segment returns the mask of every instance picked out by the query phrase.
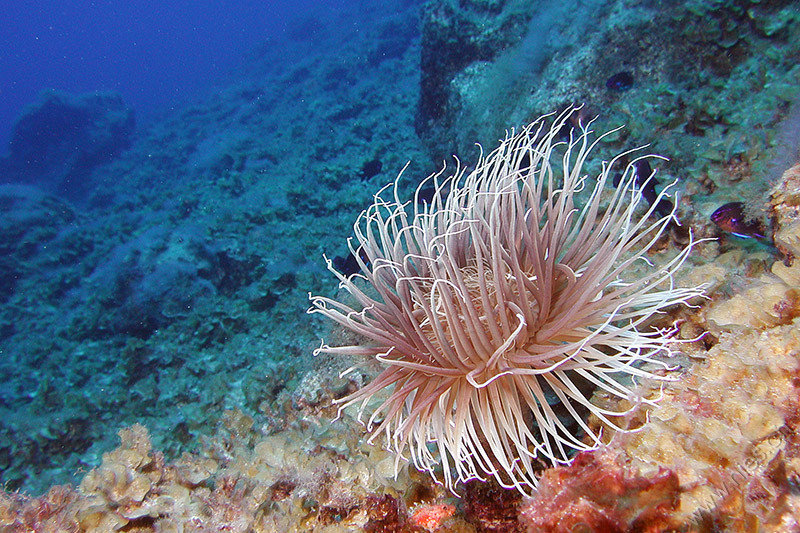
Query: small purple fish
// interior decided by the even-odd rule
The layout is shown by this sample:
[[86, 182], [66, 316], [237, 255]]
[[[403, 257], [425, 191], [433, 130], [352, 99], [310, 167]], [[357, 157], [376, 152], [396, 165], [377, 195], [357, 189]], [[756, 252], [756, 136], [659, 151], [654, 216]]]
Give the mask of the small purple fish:
[[[671, 201], [664, 197], [659, 199], [659, 195], [656, 190], [656, 186], [659, 182], [647, 160], [642, 159], [634, 163], [634, 184], [640, 188], [640, 194], [651, 206], [658, 200], [654, 211], [659, 215], [665, 217], [671, 215], [674, 209], [674, 205]], [[615, 187], [619, 186], [622, 176], [620, 172], [613, 177], [613, 183]]]
[[[360, 266], [355, 256], [350, 252], [346, 257], [338, 256], [334, 257], [332, 261], [334, 267], [343, 274], [348, 277], [361, 271]], [[359, 247], [357, 251], [361, 260], [369, 267], [370, 262], [368, 256], [362, 247]]]
[[761, 221], [750, 219], [746, 216], [744, 203], [740, 202], [730, 202], [718, 208], [710, 217], [711, 221], [724, 231], [743, 238], [753, 238], [764, 239], [766, 233], [763, 225]]
[[634, 82], [633, 74], [629, 71], [623, 71], [612, 75], [606, 82], [607, 89], [619, 92], [623, 92], [628, 90], [633, 86]]
[[371, 178], [380, 173], [382, 169], [382, 165], [381, 161], [377, 159], [372, 160], [368, 161], [363, 164], [360, 173], [360, 178], [363, 180], [367, 180]]

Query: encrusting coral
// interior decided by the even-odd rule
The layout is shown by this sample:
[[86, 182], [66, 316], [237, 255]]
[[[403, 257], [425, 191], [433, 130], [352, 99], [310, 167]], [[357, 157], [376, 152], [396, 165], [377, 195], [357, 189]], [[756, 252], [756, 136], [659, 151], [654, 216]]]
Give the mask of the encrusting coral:
[[215, 436], [200, 455], [185, 454], [175, 462], [166, 462], [160, 452], [153, 450], [146, 429], [139, 425], [120, 431], [121, 446], [103, 456], [103, 463], [88, 473], [78, 487], [54, 486], [42, 497], [34, 498], [17, 493], [0, 493], [0, 531], [12, 533], [30, 532], [53, 533], [129, 531], [134, 532], [174, 532], [243, 531], [279, 533], [335, 533], [349, 531], [412, 533], [475, 533], [479, 531], [517, 531], [515, 513], [520, 494], [476, 482], [465, 489], [465, 509], [462, 513], [439, 487], [433, 486], [428, 477], [400, 475], [397, 480], [391, 478], [393, 461], [386, 451], [362, 443], [360, 426], [350, 419], [326, 428], [323, 420], [306, 414], [275, 435], [253, 439], [252, 419], [239, 412], [226, 412], [225, 419], [230, 432]]
[[[147, 430], [139, 424], [120, 431], [121, 444], [117, 449], [104, 455], [102, 464], [88, 473], [78, 487], [57, 486], [38, 499], [18, 494], [0, 493], [0, 531], [53, 533], [130, 531], [149, 532], [205, 532], [209, 531], [297, 533], [311, 531], [331, 533], [352, 530], [422, 533], [426, 528], [415, 525], [400, 491], [393, 488], [415, 486], [405, 475], [391, 480], [393, 460], [384, 450], [361, 450], [359, 426], [355, 423], [339, 425], [336, 432], [328, 432], [317, 419], [306, 431], [297, 427], [313, 422], [310, 417], [294, 421], [292, 428], [252, 443], [250, 438], [239, 434], [235, 426], [251, 428], [242, 412], [227, 412], [226, 417], [233, 429], [230, 434], [217, 436], [202, 455], [185, 454], [176, 461], [167, 464], [161, 453], [152, 449]], [[425, 488], [426, 497], [415, 505], [420, 523], [431, 524], [432, 510], [439, 510], [440, 521], [447, 517], [440, 511], [446, 507], [429, 488]]]
[[[596, 388], [635, 404], [651, 402], [629, 386], [630, 377], [659, 377], [644, 366], [667, 368], [658, 356], [670, 353], [670, 330], [650, 328], [647, 321], [667, 307], [685, 303], [702, 293], [698, 287], [679, 288], [672, 276], [688, 256], [692, 242], [663, 266], [639, 270], [669, 224], [675, 221], [672, 212], [655, 216], [668, 187], [647, 208], [640, 192], [654, 176], [637, 176], [638, 162], [631, 151], [597, 165], [596, 180], [588, 178], [589, 159], [597, 145], [613, 131], [596, 137], [587, 123], [571, 131], [568, 121], [579, 110], [571, 107], [557, 116], [545, 116], [505, 139], [495, 151], [480, 159], [471, 173], [459, 166], [449, 178], [435, 173], [418, 187], [413, 208], [400, 200], [396, 181], [391, 199], [383, 199], [381, 191], [355, 224], [356, 243], [350, 247], [363, 273], [347, 276], [328, 265], [356, 305], [314, 295], [310, 312], [322, 314], [367, 339], [358, 345], [333, 347], [323, 344], [318, 352], [375, 358], [384, 369], [375, 379], [340, 401], [342, 409], [359, 403], [363, 412], [370, 398], [387, 387], [392, 393], [369, 415], [370, 442], [383, 435], [387, 447], [435, 477], [440, 466], [445, 485], [454, 490], [456, 483], [489, 476], [524, 493], [534, 490], [541, 460], [554, 464], [567, 463], [572, 452], [595, 448], [602, 440], [585, 422], [587, 411], [615, 428], [614, 412], [591, 402], [591, 391]], [[431, 184], [436, 191], [430, 202], [420, 200], [424, 189]], [[611, 183], [616, 172], [622, 173], [616, 189]]]

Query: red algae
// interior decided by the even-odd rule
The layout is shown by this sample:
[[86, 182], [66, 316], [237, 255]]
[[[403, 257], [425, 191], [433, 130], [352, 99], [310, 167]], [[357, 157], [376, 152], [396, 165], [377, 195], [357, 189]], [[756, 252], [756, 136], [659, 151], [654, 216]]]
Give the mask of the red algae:
[[669, 469], [660, 469], [652, 476], [642, 476], [634, 469], [621, 466], [614, 461], [612, 453], [597, 451], [579, 454], [571, 465], [550, 469], [542, 476], [537, 494], [522, 506], [520, 516], [530, 532], [549, 532], [600, 531], [605, 532], [648, 531], [652, 532], [661, 531], [677, 525], [672, 516], [679, 504], [680, 489], [677, 475]]
[[411, 519], [411, 523], [422, 527], [431, 532], [436, 531], [442, 524], [443, 520], [449, 518], [455, 514], [456, 510], [455, 506], [445, 503], [440, 504], [423, 505], [414, 510]]

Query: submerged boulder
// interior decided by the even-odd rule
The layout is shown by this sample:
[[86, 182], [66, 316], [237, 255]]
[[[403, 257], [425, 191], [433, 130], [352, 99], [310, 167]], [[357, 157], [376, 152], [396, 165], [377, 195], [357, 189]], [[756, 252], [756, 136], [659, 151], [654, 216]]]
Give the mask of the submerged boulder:
[[69, 197], [77, 196], [86, 188], [88, 176], [95, 167], [107, 162], [129, 146], [135, 125], [133, 110], [128, 109], [119, 94], [112, 92], [94, 92], [76, 95], [55, 91], [43, 92], [38, 101], [27, 108], [18, 119], [13, 129], [8, 155], [0, 159], [0, 183], [22, 183], [37, 186], [46, 192], [62, 194]]

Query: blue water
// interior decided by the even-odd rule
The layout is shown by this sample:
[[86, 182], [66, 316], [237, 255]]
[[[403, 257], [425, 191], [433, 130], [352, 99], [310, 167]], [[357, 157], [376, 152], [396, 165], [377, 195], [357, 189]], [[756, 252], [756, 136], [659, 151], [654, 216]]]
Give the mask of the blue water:
[[[4, 153], [13, 123], [25, 106], [31, 103], [42, 90], [51, 89], [80, 92], [108, 89], [118, 91], [139, 116], [146, 117], [177, 102], [183, 101], [198, 90], [220, 80], [257, 46], [279, 37], [287, 31], [288, 24], [319, 3], [312, 0], [270, 2], [225, 0], [116, 2], [79, 0], [66, 2], [34, 0], [29, 2], [6, 2], [0, 17], [0, 154]], [[335, 8], [344, 1], [324, 3], [330, 8]]]

